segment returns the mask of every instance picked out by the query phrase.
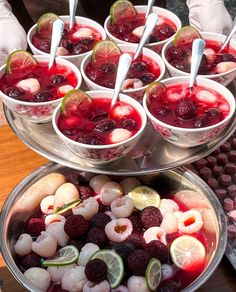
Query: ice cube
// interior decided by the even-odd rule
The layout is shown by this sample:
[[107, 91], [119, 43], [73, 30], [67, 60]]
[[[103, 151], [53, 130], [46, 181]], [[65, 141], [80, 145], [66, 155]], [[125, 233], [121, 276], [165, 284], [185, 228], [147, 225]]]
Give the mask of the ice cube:
[[136, 28], [132, 31], [132, 34], [138, 37], [139, 38], [141, 38], [142, 34], [144, 30], [144, 26], [140, 26]]
[[132, 136], [132, 132], [129, 131], [129, 130], [121, 128], [116, 128], [118, 129], [114, 129], [109, 135], [109, 140], [111, 144], [112, 142], [112, 144], [120, 142], [126, 140]]
[[210, 48], [208, 48], [204, 50], [204, 54], [206, 57], [208, 61], [208, 62], [212, 63], [214, 62], [216, 58], [216, 54], [214, 50]]
[[85, 28], [80, 28], [74, 33], [73, 33], [72, 37], [75, 39], [84, 38], [88, 38], [93, 37], [93, 30], [89, 28], [87, 28], [83, 27]]
[[175, 102], [185, 97], [185, 90], [179, 91], [177, 93], [175, 88], [171, 89], [173, 88], [169, 89], [167, 89], [166, 94], [167, 99], [172, 102]]
[[216, 73], [221, 74], [219, 73], [224, 73], [233, 69], [236, 68], [236, 62], [220, 62], [222, 63], [218, 63], [216, 67]]
[[70, 91], [74, 89], [74, 87], [70, 85], [63, 85], [65, 86], [60, 86], [57, 90], [57, 94], [61, 96], [63, 96]]
[[134, 111], [132, 107], [128, 105], [118, 105], [114, 107], [113, 108], [110, 113], [114, 118], [118, 118], [120, 119], [131, 115], [133, 112]]
[[139, 88], [143, 86], [143, 82], [140, 79], [134, 78], [130, 79], [126, 79], [123, 83], [122, 88], [122, 90], [135, 89]]
[[209, 104], [213, 104], [217, 101], [217, 97], [214, 94], [207, 90], [200, 90], [196, 95], [197, 99], [202, 102]]
[[38, 80], [35, 78], [29, 78], [22, 80], [17, 83], [16, 86], [16, 87], [24, 90], [31, 93], [31, 94], [35, 94], [39, 92], [40, 88], [40, 84]]
[[58, 47], [56, 54], [58, 56], [64, 56], [69, 55], [69, 54], [68, 50], [63, 47]]

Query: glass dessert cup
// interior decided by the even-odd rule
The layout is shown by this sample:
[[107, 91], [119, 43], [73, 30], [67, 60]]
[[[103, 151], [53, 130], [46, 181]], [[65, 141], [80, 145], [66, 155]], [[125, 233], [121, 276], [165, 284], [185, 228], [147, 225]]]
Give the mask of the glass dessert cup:
[[[199, 125], [198, 128], [185, 128], [178, 125], [171, 125], [168, 123], [162, 121], [152, 114], [150, 110], [150, 106], [147, 98], [147, 94], [145, 94], [143, 102], [144, 109], [156, 132], [169, 142], [179, 147], [188, 148], [204, 144], [214, 139], [218, 135], [220, 135], [230, 121], [235, 111], [235, 99], [232, 93], [228, 89], [217, 82], [213, 81], [209, 79], [198, 77], [195, 86], [199, 86], [207, 90], [207, 89], [212, 90], [222, 96], [227, 103], [227, 110], [228, 114], [220, 121], [212, 125]], [[163, 84], [168, 88], [169, 85], [171, 87], [175, 85], [179, 86], [182, 84], [188, 85], [190, 77], [185, 76], [181, 76], [179, 77], [173, 77], [163, 80]], [[191, 117], [195, 119], [195, 115], [198, 114], [197, 109], [195, 114]], [[201, 102], [206, 104], [203, 98]], [[202, 113], [201, 118], [206, 113]], [[184, 96], [183, 99], [187, 99]], [[167, 100], [167, 105], [169, 102]], [[188, 121], [188, 118], [185, 120]]]
[[[218, 73], [214, 74], [204, 75], [200, 73], [198, 76], [201, 77], [207, 78], [218, 82], [225, 86], [226, 86], [235, 79], [236, 75], [236, 66], [233, 68], [228, 68], [230, 69], [225, 68], [226, 72]], [[191, 74], [178, 69], [168, 62], [167, 57], [167, 52], [169, 48], [170, 48], [172, 44], [172, 40], [169, 40], [164, 46], [162, 50], [162, 58], [166, 66], [167, 72], [168, 72], [170, 76], [188, 76]], [[211, 48], [210, 42], [211, 43], [215, 46], [218, 45], [223, 44], [224, 41], [226, 37], [223, 35], [214, 33], [206, 32], [201, 32], [201, 35], [203, 39], [207, 40], [206, 44], [206, 48], [207, 48], [207, 44], [208, 42]], [[236, 41], [232, 39], [231, 38], [230, 44], [230, 48], [236, 59]]]
[[[195, 209], [199, 211], [207, 224], [204, 224], [204, 229], [205, 237], [208, 243], [208, 247], [206, 250], [206, 260], [204, 269], [198, 277], [191, 280], [189, 284], [183, 290], [188, 292], [197, 290], [212, 274], [218, 265], [224, 253], [226, 242], [226, 225], [224, 213], [220, 204], [209, 186], [191, 171], [179, 168], [174, 171], [166, 171], [160, 174], [155, 175], [139, 176], [138, 179], [141, 183], [149, 185], [157, 189], [160, 194], [170, 192], [170, 198], [176, 198], [183, 202], [189, 209]], [[47, 190], [44, 194], [44, 186], [41, 192], [34, 196], [34, 200], [32, 200], [32, 194], [29, 189], [36, 182], [50, 174], [52, 175], [56, 173], [60, 176], [60, 174], [67, 176], [71, 173], [73, 174], [73, 170], [54, 164], [49, 164], [41, 167], [25, 178], [11, 193], [8, 197], [4, 205], [2, 210], [0, 226], [2, 231], [2, 235], [0, 239], [3, 257], [9, 269], [15, 278], [26, 288], [31, 291], [41, 291], [32, 284], [23, 274], [17, 265], [14, 252], [13, 247], [22, 230], [23, 224], [37, 209], [39, 203], [47, 194]], [[86, 174], [77, 172], [77, 174], [86, 179]], [[186, 190], [191, 190], [195, 192], [188, 192], [189, 196], [186, 196]], [[116, 180], [123, 179], [116, 176]], [[162, 190], [163, 185], [168, 188]], [[182, 196], [175, 195], [182, 192]], [[196, 191], [198, 194], [196, 197]]]
[[[57, 99], [46, 101], [40, 101], [40, 100], [36, 102], [26, 101], [19, 100], [8, 96], [2, 91], [0, 91], [0, 97], [5, 105], [12, 111], [22, 118], [30, 122], [37, 123], [45, 123], [51, 121], [53, 111], [56, 107], [61, 101], [64, 95], [64, 92], [61, 92]], [[68, 85], [70, 90], [74, 88], [74, 89], [78, 89], [82, 82], [82, 78], [79, 69], [72, 63], [66, 60], [57, 57], [55, 61], [59, 68], [61, 68], [59, 73], [64, 73], [65, 69], [65, 77], [71, 75], [74, 80], [75, 86]], [[39, 63], [43, 63], [48, 64], [50, 56], [35, 55], [37, 56], [33, 56]], [[6, 64], [0, 68], [0, 77], [1, 79], [6, 72]], [[65, 89], [67, 90], [67, 85], [65, 85]], [[50, 84], [47, 86], [52, 87]], [[59, 88], [58, 84], [56, 88]]]
[[[173, 27], [175, 26], [175, 30], [178, 31], [181, 27], [181, 22], [179, 18], [173, 13], [170, 11], [166, 9], [154, 6], [153, 5], [152, 12], [153, 12], [157, 13], [161, 20], [162, 17], [171, 23], [172, 23]], [[104, 26], [105, 31], [109, 39], [112, 40], [118, 44], [129, 44], [132, 43], [118, 38], [113, 35], [109, 30], [109, 26], [111, 21], [111, 18], [112, 17], [108, 16], [105, 21]], [[161, 53], [161, 51], [164, 45], [169, 39], [173, 39], [173, 38], [175, 34], [172, 35], [172, 36], [165, 39], [161, 41], [158, 41], [146, 44], [146, 48], [147, 47], [157, 52], [157, 53]], [[148, 6], [144, 6], [140, 5], [142, 6], [134, 6], [137, 12], [141, 14], [145, 14]], [[136, 43], [138, 42], [137, 40]]]
[[[80, 158], [82, 159], [86, 159], [87, 162], [98, 166], [114, 161], [120, 158], [125, 155], [132, 150], [138, 141], [141, 137], [146, 125], [147, 120], [146, 115], [143, 108], [137, 101], [130, 97], [124, 94], [120, 94], [120, 101], [126, 104], [135, 110], [139, 116], [140, 122], [140, 126], [137, 132], [123, 140], [118, 141], [111, 144], [98, 145], [94, 145], [82, 143], [75, 141], [69, 138], [61, 132], [58, 126], [58, 122], [61, 111], [61, 106], [59, 105], [55, 110], [53, 114], [52, 123], [54, 129], [56, 133], [61, 140], [68, 148], [70, 150]], [[102, 98], [111, 100], [113, 93], [112, 91], [88, 91], [87, 94], [93, 99], [97, 99]]]
[[[159, 75], [156, 79], [151, 81], [160, 81], [163, 77], [165, 73], [165, 67], [164, 63], [159, 55], [155, 52], [147, 48], [143, 48], [143, 53], [142, 51], [143, 56], [143, 60], [148, 63], [152, 63], [156, 67], [156, 71], [159, 71]], [[88, 78], [86, 71], [87, 66], [88, 66], [92, 59], [92, 53], [89, 54], [89, 55], [85, 57], [81, 64], [81, 73], [84, 80], [87, 86], [90, 90], [106, 90], [110, 91], [114, 89], [106, 87], [105, 87], [95, 83], [95, 82]], [[145, 90], [148, 85], [147, 83], [147, 85], [132, 89], [130, 89], [122, 90], [123, 93], [128, 95], [139, 101], [142, 101], [143, 96], [145, 92]], [[125, 52], [133, 54], [135, 53], [137, 46], [138, 45], [132, 44], [120, 44], [122, 45], [118, 45], [122, 52]]]
[[[81, 26], [90, 28], [100, 34], [100, 39], [98, 40], [105, 40], [106, 38], [106, 34], [103, 28], [100, 24], [96, 22], [91, 19], [79, 16], [76, 16], [75, 19], [76, 23]], [[33, 37], [36, 33], [36, 29], [37, 25], [36, 23], [29, 31], [27, 34], [27, 41], [29, 46], [33, 53], [33, 54], [40, 55], [47, 55], [49, 54], [37, 48], [33, 43]], [[62, 55], [60, 55], [60, 57], [71, 62], [77, 66], [78, 67], [79, 67], [83, 59], [88, 55], [90, 51], [87, 52], [78, 54]], [[68, 25], [70, 20], [70, 16], [60, 16], [61, 19]]]

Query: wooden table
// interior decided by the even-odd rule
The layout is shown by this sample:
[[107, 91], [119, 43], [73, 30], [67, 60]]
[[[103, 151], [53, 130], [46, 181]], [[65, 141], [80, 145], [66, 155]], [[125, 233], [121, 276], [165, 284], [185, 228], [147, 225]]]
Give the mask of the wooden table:
[[[35, 153], [22, 143], [11, 130], [8, 125], [0, 126], [0, 209], [1, 209], [5, 199], [11, 191], [23, 178], [41, 165], [48, 161]], [[205, 292], [213, 291], [216, 292], [236, 292], [236, 273], [225, 257], [223, 259], [219, 266], [214, 273], [209, 279], [198, 291]], [[11, 275], [6, 267], [6, 265], [0, 256], [0, 279], [5, 283], [2, 291], [9, 292], [16, 292], [27, 291], [21, 287]]]

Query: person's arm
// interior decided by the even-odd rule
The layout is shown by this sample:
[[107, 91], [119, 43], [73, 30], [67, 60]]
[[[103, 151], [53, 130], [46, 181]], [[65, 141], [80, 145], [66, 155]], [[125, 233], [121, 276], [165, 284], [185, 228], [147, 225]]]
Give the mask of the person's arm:
[[196, 28], [201, 31], [210, 32], [221, 33], [226, 35], [227, 34], [232, 23], [232, 19], [224, 4], [224, 0], [187, 0], [186, 2], [189, 9], [189, 20], [190, 24]]

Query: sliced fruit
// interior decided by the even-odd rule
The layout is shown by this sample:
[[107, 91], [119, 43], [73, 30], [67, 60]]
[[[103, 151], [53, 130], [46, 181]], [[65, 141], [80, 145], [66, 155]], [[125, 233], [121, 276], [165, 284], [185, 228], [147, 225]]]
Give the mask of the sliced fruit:
[[79, 252], [77, 248], [75, 246], [71, 245], [68, 245], [58, 250], [54, 256], [54, 257], [48, 259], [42, 262], [42, 266], [46, 267], [49, 266], [65, 266], [76, 262], [78, 258], [79, 254]]
[[19, 51], [15, 51], [10, 54], [6, 62], [6, 72], [9, 74], [15, 71], [21, 70], [25, 70], [34, 69], [38, 62], [37, 61], [29, 52], [22, 50], [17, 50]]
[[155, 291], [157, 288], [161, 281], [162, 274], [161, 267], [161, 262], [157, 259], [152, 257], [148, 264], [145, 274], [146, 282], [148, 287], [150, 291]]
[[124, 266], [122, 258], [118, 255], [115, 251], [107, 249], [103, 249], [96, 252], [91, 258], [92, 259], [98, 258], [102, 260], [107, 264], [108, 272], [108, 280], [111, 286], [111, 288], [115, 288], [121, 284], [124, 274]]
[[184, 26], [177, 32], [175, 37], [173, 41], [173, 43], [176, 47], [177, 46], [181, 45], [180, 46], [185, 44], [192, 43], [195, 39], [202, 38], [200, 33], [194, 27], [190, 26]]
[[67, 116], [68, 116], [73, 112], [74, 112], [79, 108], [77, 107], [85, 106], [85, 107], [92, 103], [92, 100], [90, 96], [83, 91], [79, 90], [71, 90], [65, 95], [62, 101], [61, 109], [63, 114]]
[[118, 0], [111, 6], [110, 11], [111, 20], [113, 23], [117, 23], [120, 22], [125, 19], [130, 18], [136, 15], [136, 13], [137, 13], [135, 8], [131, 2], [126, 0]]
[[81, 200], [77, 200], [70, 202], [59, 208], [54, 211], [54, 214], [63, 214], [70, 210], [76, 206], [80, 204]]
[[128, 195], [133, 201], [134, 205], [136, 209], [141, 210], [145, 208], [145, 207], [152, 206], [159, 207], [160, 203], [160, 196], [157, 191], [149, 187], [144, 185], [141, 185], [134, 188], [130, 191], [129, 191]]
[[37, 23], [36, 30], [38, 32], [51, 30], [52, 29], [52, 25], [55, 20], [59, 19], [59, 16], [53, 13], [46, 13], [42, 15], [39, 19]]
[[166, 88], [164, 84], [160, 82], [153, 82], [147, 87], [146, 91], [147, 99], [149, 103], [149, 97], [152, 96], [154, 98], [156, 98], [161, 94], [166, 91]]
[[107, 40], [104, 40], [99, 42], [94, 46], [92, 54], [92, 62], [96, 62], [98, 64], [114, 63], [118, 63], [118, 60], [121, 54], [121, 50], [119, 48], [115, 43], [115, 42]]
[[194, 237], [186, 235], [185, 235], [175, 239], [171, 244], [170, 248], [170, 252], [171, 258], [174, 264], [179, 268], [184, 270], [191, 271], [197, 270], [203, 266], [204, 265], [206, 253], [204, 245], [197, 239]]

